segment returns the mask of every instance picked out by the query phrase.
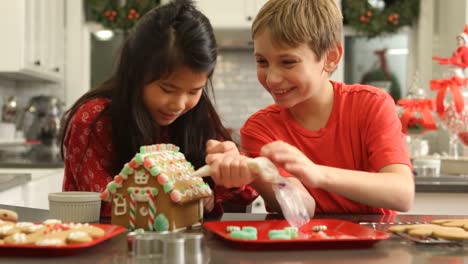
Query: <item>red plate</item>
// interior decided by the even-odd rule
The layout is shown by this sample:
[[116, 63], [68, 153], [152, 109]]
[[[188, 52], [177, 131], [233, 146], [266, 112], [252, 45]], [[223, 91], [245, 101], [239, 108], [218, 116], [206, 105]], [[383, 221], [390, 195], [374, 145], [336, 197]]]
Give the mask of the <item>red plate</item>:
[[66, 245], [62, 246], [38, 246], [33, 244], [19, 245], [4, 245], [6, 244], [0, 245], [0, 255], [5, 256], [5, 255], [12, 256], [59, 256], [70, 255], [78, 253], [80, 250], [91, 247], [102, 242], [119, 234], [127, 230], [124, 227], [116, 225], [102, 224], [92, 224], [92, 225], [100, 228], [105, 231], [105, 235], [103, 237], [95, 239], [91, 242]]
[[[389, 238], [390, 234], [346, 221], [331, 219], [312, 219], [306, 224], [299, 228], [299, 233], [298, 237], [290, 240], [270, 240], [268, 237], [268, 231], [275, 229], [281, 229], [290, 226], [286, 220], [245, 221], [217, 221], [204, 223], [204, 227], [217, 235], [227, 243], [233, 247], [250, 250], [279, 250], [302, 249], [364, 248], [369, 247], [382, 240]], [[257, 240], [249, 240], [232, 238], [226, 230], [226, 226], [254, 226], [257, 230]], [[320, 232], [315, 232], [311, 229], [317, 225], [323, 225], [327, 226], [327, 230]]]

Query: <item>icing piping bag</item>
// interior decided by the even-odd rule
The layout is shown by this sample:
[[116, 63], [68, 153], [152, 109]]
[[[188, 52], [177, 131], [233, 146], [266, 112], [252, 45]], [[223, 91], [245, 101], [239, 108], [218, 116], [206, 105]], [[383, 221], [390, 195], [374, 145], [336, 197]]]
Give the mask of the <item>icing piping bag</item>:
[[[306, 204], [306, 200], [304, 200], [300, 192], [293, 187], [289, 182], [280, 175], [276, 167], [268, 158], [262, 157], [248, 159], [247, 164], [250, 170], [255, 173], [261, 174], [264, 180], [272, 183], [272, 187], [276, 198], [281, 208], [283, 215], [290, 225], [297, 227], [299, 227], [307, 223], [313, 215], [309, 215]], [[205, 165], [190, 175], [194, 176], [205, 177], [210, 175], [210, 165]], [[315, 201], [311, 199], [312, 204], [307, 207], [315, 208]]]

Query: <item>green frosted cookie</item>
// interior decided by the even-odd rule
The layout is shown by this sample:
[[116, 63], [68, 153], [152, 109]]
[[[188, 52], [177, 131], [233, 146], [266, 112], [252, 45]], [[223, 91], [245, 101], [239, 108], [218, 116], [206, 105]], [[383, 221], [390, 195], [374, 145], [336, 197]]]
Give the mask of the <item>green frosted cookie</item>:
[[255, 227], [251, 226], [245, 226], [242, 228], [242, 232], [243, 231], [255, 234], [256, 236], [257, 234], [257, 229]]
[[298, 236], [298, 228], [296, 227], [285, 227], [284, 230], [291, 238], [297, 238]]
[[255, 233], [245, 231], [241, 230], [235, 230], [230, 233], [230, 236], [233, 238], [240, 239], [253, 240], [257, 240], [257, 234]]

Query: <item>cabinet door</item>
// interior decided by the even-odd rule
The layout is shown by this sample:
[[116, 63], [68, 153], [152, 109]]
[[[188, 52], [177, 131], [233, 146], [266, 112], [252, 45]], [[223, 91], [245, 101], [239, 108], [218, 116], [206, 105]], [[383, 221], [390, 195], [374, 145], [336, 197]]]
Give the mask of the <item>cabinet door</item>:
[[252, 17], [252, 13], [249, 13], [249, 6], [251, 6], [246, 3], [250, 2], [254, 3], [256, 1], [248, 0], [198, 0], [196, 4], [200, 11], [208, 17], [210, 21], [214, 28], [249, 28], [251, 24]]
[[0, 1], [0, 10], [6, 10], [0, 18], [0, 32], [5, 36], [9, 36], [2, 39], [2, 50], [0, 50], [0, 74], [15, 79], [46, 80], [48, 81], [59, 82], [63, 80], [63, 70], [57, 72], [57, 68], [63, 64], [64, 28], [64, 4], [62, 0], [17, 0], [13, 1]]

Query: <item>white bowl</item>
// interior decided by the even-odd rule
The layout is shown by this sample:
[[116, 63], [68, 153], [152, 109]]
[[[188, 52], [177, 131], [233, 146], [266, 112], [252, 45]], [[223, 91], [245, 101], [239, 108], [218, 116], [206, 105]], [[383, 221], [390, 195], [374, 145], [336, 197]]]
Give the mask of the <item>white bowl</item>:
[[58, 219], [64, 222], [99, 222], [101, 203], [100, 194], [96, 192], [59, 192], [55, 193], [49, 193], [48, 197], [49, 201], [49, 218]]

